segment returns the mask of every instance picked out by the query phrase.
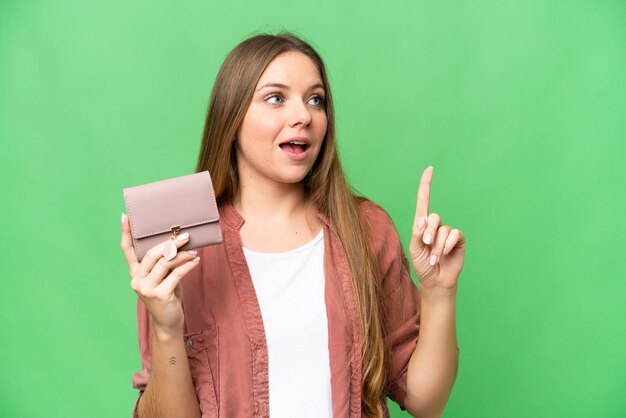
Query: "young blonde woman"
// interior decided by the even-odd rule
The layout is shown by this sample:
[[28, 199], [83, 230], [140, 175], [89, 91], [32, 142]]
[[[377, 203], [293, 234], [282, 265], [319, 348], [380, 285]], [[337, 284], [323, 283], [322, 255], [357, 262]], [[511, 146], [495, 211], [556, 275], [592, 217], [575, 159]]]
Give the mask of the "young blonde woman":
[[[336, 153], [333, 104], [325, 67], [319, 55], [305, 42], [289, 34], [256, 36], [243, 41], [227, 57], [217, 77], [209, 105], [197, 169], [211, 172], [219, 208], [224, 244], [182, 252], [166, 263], [160, 245], [151, 249], [139, 264], [134, 254], [127, 216], [122, 216], [122, 248], [129, 267], [132, 289], [139, 295], [137, 313], [142, 371], [133, 376], [133, 386], [140, 390], [134, 414], [142, 418], [243, 417], [389, 417], [385, 399], [390, 398], [415, 417], [433, 417], [441, 415], [455, 380], [458, 362], [455, 322], [457, 282], [464, 262], [465, 238], [459, 230], [443, 224], [439, 215], [429, 212], [429, 195], [433, 169], [429, 166], [421, 176], [410, 248], [411, 261], [422, 290], [414, 285], [397, 233], [388, 215], [377, 205], [350, 192]], [[189, 236], [181, 232], [176, 245], [183, 245]]]

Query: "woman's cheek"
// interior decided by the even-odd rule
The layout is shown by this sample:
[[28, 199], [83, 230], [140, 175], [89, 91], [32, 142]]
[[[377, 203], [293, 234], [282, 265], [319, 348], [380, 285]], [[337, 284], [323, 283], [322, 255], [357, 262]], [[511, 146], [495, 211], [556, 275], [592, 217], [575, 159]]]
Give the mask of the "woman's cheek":
[[280, 131], [282, 125], [275, 115], [269, 114], [264, 115], [260, 115], [257, 117], [255, 117], [254, 123], [256, 132], [261, 136], [265, 137], [268, 136], [275, 137]]
[[326, 133], [328, 121], [327, 123], [327, 117], [325, 113], [321, 113], [316, 119], [316, 123], [315, 127], [318, 134], [320, 138], [324, 137]]

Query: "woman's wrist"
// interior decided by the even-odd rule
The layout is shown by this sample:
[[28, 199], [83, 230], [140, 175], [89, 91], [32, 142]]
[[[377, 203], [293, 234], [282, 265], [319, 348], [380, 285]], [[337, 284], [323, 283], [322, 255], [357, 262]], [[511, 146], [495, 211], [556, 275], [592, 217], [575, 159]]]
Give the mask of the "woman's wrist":
[[456, 285], [452, 288], [447, 288], [435, 286], [430, 286], [420, 285], [420, 291], [423, 301], [442, 302], [452, 302], [456, 303], [456, 299], [458, 287]]
[[154, 342], [165, 344], [169, 343], [173, 341], [182, 340], [184, 334], [184, 330], [183, 326], [172, 328], [165, 328], [157, 326], [153, 326], [153, 330], [152, 330]]

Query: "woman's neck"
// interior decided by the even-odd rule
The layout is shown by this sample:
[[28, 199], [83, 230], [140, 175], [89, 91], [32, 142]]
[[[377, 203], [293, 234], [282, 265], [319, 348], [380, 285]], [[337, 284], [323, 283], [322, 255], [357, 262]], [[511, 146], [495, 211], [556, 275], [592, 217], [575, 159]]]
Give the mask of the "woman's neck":
[[250, 221], [258, 219], [267, 221], [270, 220], [289, 219], [295, 216], [301, 216], [302, 212], [310, 211], [310, 204], [308, 204], [305, 194], [303, 183], [283, 184], [273, 182], [253, 181], [241, 181], [238, 194], [233, 201], [233, 205], [243, 218]]
[[284, 252], [298, 247], [311, 240], [319, 232], [322, 227], [321, 221], [317, 218], [315, 206], [307, 200], [302, 183], [292, 184], [284, 184], [255, 181], [253, 182], [241, 182], [238, 195], [233, 199], [233, 206], [246, 221], [240, 230], [240, 234], [243, 246], [249, 249], [262, 252]]

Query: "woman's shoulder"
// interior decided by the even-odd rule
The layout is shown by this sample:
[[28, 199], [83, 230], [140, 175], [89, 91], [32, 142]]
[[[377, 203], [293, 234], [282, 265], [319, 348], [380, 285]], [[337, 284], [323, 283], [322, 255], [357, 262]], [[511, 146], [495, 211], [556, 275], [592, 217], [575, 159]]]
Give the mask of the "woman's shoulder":
[[391, 217], [386, 210], [376, 203], [370, 200], [361, 197], [358, 205], [362, 220], [366, 225], [369, 230], [374, 245], [374, 249], [377, 253], [386, 252], [396, 253], [401, 245], [399, 237], [394, 223]]
[[377, 260], [385, 296], [390, 294], [400, 285], [402, 280], [405, 279], [404, 274], [408, 271], [408, 267], [402, 244], [399, 235], [392, 219], [385, 209], [373, 202], [368, 200], [363, 200], [359, 202], [359, 209], [361, 214], [361, 218], [368, 233], [371, 249]]
[[395, 227], [389, 214], [378, 204], [366, 198], [359, 198], [358, 206], [362, 219], [370, 224], [372, 228], [378, 231], [381, 230], [388, 230], [390, 229], [395, 231]]

